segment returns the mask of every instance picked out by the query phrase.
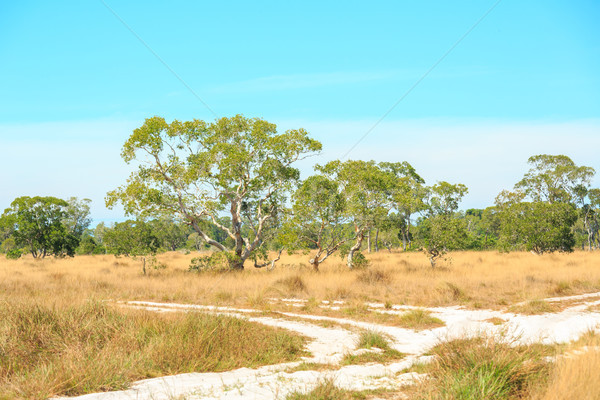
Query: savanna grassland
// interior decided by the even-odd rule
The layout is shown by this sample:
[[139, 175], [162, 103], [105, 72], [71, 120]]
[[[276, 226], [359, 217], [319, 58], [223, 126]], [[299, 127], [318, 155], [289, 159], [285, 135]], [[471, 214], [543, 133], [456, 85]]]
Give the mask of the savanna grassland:
[[[600, 292], [600, 253], [579, 251], [569, 254], [534, 255], [530, 253], [456, 252], [432, 269], [423, 253], [380, 252], [367, 254], [371, 266], [365, 269], [350, 271], [339, 257], [327, 261], [318, 273], [312, 272], [305, 254], [284, 255], [273, 271], [247, 266], [245, 271], [224, 273], [188, 272], [189, 261], [198, 254], [166, 253], [157, 256], [156, 268], [149, 267], [143, 275], [141, 259], [104, 255], [38, 260], [27, 257], [16, 260], [0, 258], [0, 398], [45, 398], [55, 395], [70, 395], [123, 388], [142, 378], [194, 371], [216, 371], [270, 364], [299, 359], [305, 339], [298, 335], [233, 318], [203, 314], [155, 313], [120, 308], [118, 301], [138, 300], [248, 307], [268, 312], [290, 310], [291, 304], [280, 299], [293, 298], [305, 300], [303, 307], [294, 307], [294, 312], [329, 315], [390, 324], [404, 323], [368, 312], [365, 302], [426, 307], [460, 305], [469, 308], [509, 309], [516, 304], [537, 304], [542, 298]], [[549, 399], [574, 398], [569, 388], [581, 381], [600, 394], [600, 388], [593, 378], [600, 356], [596, 350], [575, 357], [561, 358], [552, 367], [536, 373], [536, 389], [526, 392], [532, 397]], [[323, 301], [344, 301], [338, 310], [319, 307]], [[598, 339], [593, 335], [577, 346], [596, 348]]]

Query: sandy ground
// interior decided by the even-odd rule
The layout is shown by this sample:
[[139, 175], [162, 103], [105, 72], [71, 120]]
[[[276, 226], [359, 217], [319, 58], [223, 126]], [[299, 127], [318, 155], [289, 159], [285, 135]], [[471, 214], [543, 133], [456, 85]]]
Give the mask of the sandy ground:
[[[432, 315], [445, 322], [445, 326], [420, 331], [347, 319], [297, 313], [280, 313], [275, 316], [264, 316], [260, 310], [222, 307], [134, 301], [121, 304], [124, 306], [142, 308], [159, 312], [198, 311], [226, 314], [271, 326], [283, 328], [304, 335], [310, 339], [306, 349], [312, 354], [303, 360], [309, 362], [337, 364], [346, 354], [356, 354], [366, 351], [377, 351], [356, 348], [358, 332], [367, 329], [387, 334], [393, 348], [408, 355], [400, 361], [384, 365], [380, 364], [350, 365], [334, 370], [285, 372], [301, 362], [272, 365], [253, 369], [245, 368], [219, 373], [191, 373], [137, 381], [129, 390], [84, 395], [76, 398], [90, 400], [141, 399], [284, 399], [292, 391], [309, 391], [325, 379], [331, 379], [338, 386], [352, 390], [384, 388], [398, 389], [421, 378], [418, 373], [402, 373], [416, 362], [427, 362], [432, 358], [424, 353], [442, 341], [482, 334], [496, 335], [516, 343], [563, 343], [575, 340], [589, 330], [600, 330], [600, 313], [589, 311], [588, 306], [600, 304], [600, 292], [584, 295], [545, 299], [550, 302], [565, 302], [566, 308], [561, 312], [536, 315], [523, 315], [500, 311], [482, 310], [468, 310], [461, 307], [448, 307], [428, 308]], [[395, 306], [385, 309], [383, 304], [371, 303], [366, 305], [373, 312], [401, 314], [415, 307], [405, 306]], [[300, 307], [304, 301], [297, 299], [272, 299]], [[321, 307], [334, 309], [342, 306], [341, 302], [329, 303], [324, 301]], [[493, 317], [507, 321], [497, 326], [490, 322]], [[333, 323], [331, 327], [324, 327], [317, 324], [319, 320]]]

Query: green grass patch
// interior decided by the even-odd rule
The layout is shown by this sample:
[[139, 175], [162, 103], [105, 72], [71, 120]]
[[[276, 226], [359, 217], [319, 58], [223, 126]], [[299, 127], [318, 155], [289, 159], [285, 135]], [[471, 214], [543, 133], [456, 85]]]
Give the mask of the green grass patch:
[[560, 312], [561, 308], [560, 304], [555, 303], [551, 303], [543, 300], [532, 300], [523, 304], [511, 306], [509, 309], [510, 312], [529, 315], [542, 314], [547, 313]]
[[325, 379], [320, 383], [311, 391], [307, 393], [296, 391], [289, 394], [286, 398], [286, 400], [364, 400], [375, 397], [383, 396], [391, 391], [385, 389], [375, 390], [353, 391], [347, 390], [337, 387], [332, 379]]
[[406, 328], [416, 330], [430, 329], [443, 326], [446, 324], [443, 321], [435, 317], [431, 316], [429, 311], [422, 309], [415, 309], [407, 312], [399, 316], [396, 325]]
[[528, 346], [514, 346], [496, 341], [490, 338], [476, 338], [455, 340], [437, 346], [432, 352], [438, 356], [429, 369], [429, 378], [416, 391], [418, 399], [482, 399], [497, 400], [521, 398], [528, 398], [528, 393], [531, 388], [547, 378], [551, 366], [545, 361], [546, 349]]
[[344, 365], [351, 365], [371, 363], [376, 363], [385, 364], [400, 360], [406, 356], [402, 353], [394, 349], [387, 349], [382, 352], [371, 352], [359, 354], [358, 355], [346, 354], [339, 364]]
[[364, 349], [371, 349], [376, 348], [382, 350], [381, 352], [369, 352], [356, 355], [348, 354], [345, 355], [340, 364], [342, 365], [361, 364], [373, 362], [380, 363], [389, 363], [404, 358], [404, 354], [390, 347], [389, 342], [385, 335], [379, 332], [371, 330], [366, 330], [361, 333], [358, 340], [357, 347]]
[[235, 318], [197, 313], [169, 313], [161, 314], [143, 311], [117, 309], [100, 302], [93, 301], [62, 307], [36, 303], [32, 301], [14, 303], [0, 302], [0, 399], [16, 398], [43, 399], [58, 395], [71, 396], [100, 391], [117, 390], [128, 387], [133, 381], [145, 378], [190, 372], [224, 371], [242, 367], [251, 367], [295, 360], [304, 354], [304, 339], [297, 335]]
[[287, 368], [284, 372], [291, 373], [301, 371], [318, 371], [335, 370], [340, 369], [338, 365], [324, 363], [306, 362], [302, 362], [294, 367]]
[[357, 345], [358, 348], [370, 349], [374, 347], [378, 348], [383, 350], [389, 348], [389, 342], [385, 335], [379, 332], [372, 330], [366, 330], [360, 333]]

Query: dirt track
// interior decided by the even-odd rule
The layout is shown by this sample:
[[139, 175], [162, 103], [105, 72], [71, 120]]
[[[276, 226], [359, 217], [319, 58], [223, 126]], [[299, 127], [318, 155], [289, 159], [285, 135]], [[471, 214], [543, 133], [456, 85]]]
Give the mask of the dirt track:
[[[260, 310], [194, 305], [132, 301], [120, 305], [161, 312], [196, 311], [227, 314], [263, 324], [282, 328], [302, 334], [310, 339], [306, 349], [312, 354], [303, 361], [310, 362], [336, 364], [347, 354], [354, 354], [367, 351], [356, 347], [358, 331], [367, 329], [385, 333], [390, 339], [392, 348], [408, 355], [400, 361], [384, 365], [380, 364], [350, 365], [333, 370], [285, 372], [301, 362], [272, 365], [254, 369], [243, 368], [221, 373], [193, 373], [150, 379], [137, 382], [128, 390], [115, 392], [87, 394], [76, 398], [101, 400], [118, 399], [284, 399], [289, 392], [296, 390], [309, 391], [324, 379], [333, 379], [338, 386], [353, 390], [384, 388], [398, 388], [419, 379], [419, 373], [401, 373], [415, 362], [427, 362], [432, 357], [423, 355], [439, 342], [461, 337], [483, 334], [498, 335], [507, 340], [525, 344], [538, 342], [547, 344], [568, 342], [574, 340], [587, 331], [600, 329], [600, 313], [589, 311], [587, 307], [600, 304], [600, 292], [584, 295], [545, 299], [549, 302], [562, 302], [566, 308], [561, 312], [536, 315], [523, 315], [500, 311], [482, 310], [469, 310], [459, 307], [442, 307], [426, 309], [444, 322], [446, 326], [420, 331], [341, 318], [285, 312], [264, 316]], [[393, 306], [385, 310], [383, 304], [369, 303], [368, 308], [373, 312], [402, 314], [415, 307], [405, 306]], [[298, 306], [303, 306], [303, 300], [291, 299], [273, 299], [277, 301]], [[497, 326], [488, 321], [492, 318], [506, 320]], [[327, 321], [333, 326], [327, 327], [319, 325], [317, 321]], [[325, 303], [321, 307], [334, 308], [340, 305]]]

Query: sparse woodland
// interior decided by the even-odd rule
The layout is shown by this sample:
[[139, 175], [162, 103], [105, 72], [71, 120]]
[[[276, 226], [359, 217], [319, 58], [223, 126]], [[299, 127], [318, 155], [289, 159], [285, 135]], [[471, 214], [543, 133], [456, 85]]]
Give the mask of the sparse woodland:
[[314, 167], [314, 174], [302, 180], [294, 163], [321, 151], [321, 144], [302, 129], [279, 133], [274, 124], [237, 115], [210, 123], [198, 120], [168, 123], [160, 117], [149, 118], [123, 145], [122, 156], [125, 161], [139, 163], [139, 167], [122, 186], [107, 194], [106, 203], [109, 208], [121, 203], [132, 220], [107, 226], [102, 223], [90, 230], [89, 201], [73, 199], [67, 201], [49, 197], [18, 197], [2, 215], [0, 226], [1, 249], [9, 258], [28, 253], [35, 257], [110, 253], [144, 257], [168, 250], [212, 250], [211, 254], [200, 257], [190, 265], [190, 269], [242, 269], [246, 266], [274, 268], [283, 251], [307, 253], [306, 260], [317, 272], [320, 265], [332, 256], [343, 256], [349, 269], [366, 265], [364, 253], [397, 250], [425, 252], [432, 267], [449, 252], [455, 250], [525, 250], [540, 254], [557, 251], [569, 252], [576, 248], [594, 250], [600, 246], [600, 189], [589, 187], [596, 170], [590, 167], [577, 165], [565, 155], [534, 155], [528, 160], [530, 168], [512, 190], [503, 190], [489, 208], [460, 210], [460, 202], [469, 189], [461, 183], [436, 182], [428, 185], [407, 161], [380, 162], [359, 160], [333, 161]]
[[[436, 307], [461, 306], [460, 310], [499, 312], [510, 317], [558, 312], [573, 305], [586, 306], [585, 312], [596, 313], [598, 305], [543, 300], [550, 297], [587, 294], [600, 298], [600, 189], [590, 187], [595, 169], [577, 165], [566, 155], [534, 155], [528, 159], [530, 168], [512, 189], [499, 192], [492, 207], [462, 210], [460, 205], [469, 188], [460, 183], [426, 182], [407, 161], [335, 160], [314, 167], [313, 175], [301, 178], [295, 162], [320, 152], [321, 144], [302, 129], [279, 133], [273, 123], [237, 116], [210, 121], [167, 122], [159, 117], [150, 118], [128, 138], [122, 150], [123, 160], [139, 166], [123, 185], [106, 194], [107, 207], [123, 205], [129, 221], [91, 226], [89, 200], [18, 196], [0, 218], [0, 278], [0, 398], [46, 398], [128, 388], [135, 380], [189, 372], [215, 372], [302, 360], [308, 339], [300, 334], [236, 318], [205, 313], [159, 313], [125, 306], [132, 300], [252, 310], [265, 317], [298, 322], [288, 313], [328, 319], [322, 329], [348, 320], [419, 332], [444, 327], [446, 323], [432, 315]], [[331, 381], [323, 381], [310, 393], [290, 393], [289, 399], [336, 398], [361, 398], [388, 393], [423, 399], [598, 398], [600, 387], [594, 378], [600, 358], [596, 349], [577, 359], [561, 355], [598, 346], [599, 339], [592, 327], [577, 343], [511, 347], [484, 337], [448, 341], [430, 350], [434, 361], [427, 365], [413, 364], [405, 373], [426, 374], [427, 378], [401, 388], [359, 392], [340, 389]], [[394, 349], [388, 337], [362, 332], [357, 346], [378, 351], [345, 355], [338, 364], [299, 364], [296, 371], [340, 369], [345, 365], [396, 362], [407, 356]], [[571, 390], [583, 381], [592, 398]], [[505, 321], [498, 318], [482, 322], [501, 326]], [[403, 314], [395, 312], [403, 307], [420, 307]]]

